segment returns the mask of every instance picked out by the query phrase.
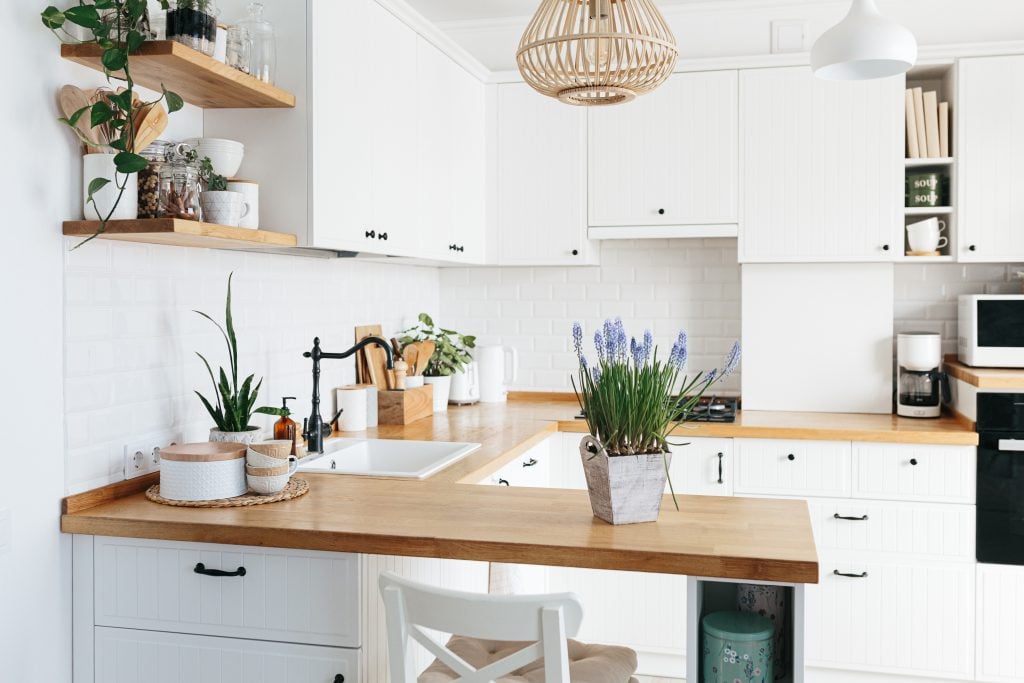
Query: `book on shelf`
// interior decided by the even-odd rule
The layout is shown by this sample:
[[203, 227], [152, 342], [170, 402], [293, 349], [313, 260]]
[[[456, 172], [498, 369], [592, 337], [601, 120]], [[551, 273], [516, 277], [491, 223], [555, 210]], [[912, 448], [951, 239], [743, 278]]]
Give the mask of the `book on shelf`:
[[939, 104], [938, 115], [939, 127], [940, 157], [947, 158], [951, 156], [949, 141], [950, 126], [949, 113], [949, 102], [943, 102]]
[[918, 144], [918, 120], [915, 119], [913, 104], [913, 88], [907, 88], [906, 93], [906, 155], [907, 159], [921, 159], [921, 154]]
[[928, 156], [927, 152], [925, 122], [923, 100], [923, 89], [919, 87], [912, 88], [914, 102], [915, 116], [916, 133], [918, 140], [919, 157], [924, 158]]
[[933, 91], [923, 92], [923, 97], [926, 132], [926, 149], [928, 158], [937, 158], [941, 156], [940, 151], [938, 111], [937, 93]]

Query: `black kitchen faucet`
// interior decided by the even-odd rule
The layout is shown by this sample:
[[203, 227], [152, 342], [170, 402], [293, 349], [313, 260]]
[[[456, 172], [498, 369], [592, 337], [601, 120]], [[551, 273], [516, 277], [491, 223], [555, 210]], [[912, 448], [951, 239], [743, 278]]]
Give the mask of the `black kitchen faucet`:
[[340, 410], [331, 422], [324, 423], [319, 411], [320, 397], [319, 385], [320, 375], [320, 359], [344, 359], [354, 354], [369, 344], [376, 344], [385, 350], [387, 360], [386, 365], [387, 369], [393, 369], [393, 355], [389, 344], [384, 339], [372, 336], [363, 339], [346, 351], [341, 353], [328, 353], [321, 350], [319, 337], [314, 338], [312, 351], [304, 352], [303, 357], [313, 359], [313, 370], [312, 412], [306, 424], [303, 435], [307, 442], [308, 451], [312, 453], [323, 453], [323, 439], [333, 431], [331, 425], [340, 415]]

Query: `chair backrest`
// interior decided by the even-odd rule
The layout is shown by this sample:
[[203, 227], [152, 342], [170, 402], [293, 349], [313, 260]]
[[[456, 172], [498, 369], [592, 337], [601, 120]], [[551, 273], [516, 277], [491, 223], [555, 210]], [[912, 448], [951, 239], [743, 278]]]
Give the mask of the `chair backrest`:
[[[462, 592], [435, 588], [409, 581], [389, 572], [380, 574], [379, 585], [386, 612], [388, 657], [392, 683], [415, 683], [416, 679], [409, 650], [412, 638], [460, 676], [457, 680], [466, 683], [486, 683], [544, 657], [546, 683], [569, 683], [567, 638], [576, 636], [582, 620], [582, 606], [577, 597], [570, 593], [543, 595], [504, 596]], [[499, 641], [534, 641], [533, 645], [477, 670], [423, 630], [429, 629], [467, 637]]]

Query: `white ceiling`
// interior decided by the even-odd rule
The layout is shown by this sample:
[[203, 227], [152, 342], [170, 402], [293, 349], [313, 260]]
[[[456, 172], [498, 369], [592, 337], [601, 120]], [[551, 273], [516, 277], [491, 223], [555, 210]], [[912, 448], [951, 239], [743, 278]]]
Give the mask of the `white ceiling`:
[[[533, 15], [541, 0], [406, 0], [410, 5], [432, 22], [492, 20], [513, 17], [527, 17]], [[707, 4], [709, 0], [656, 0], [660, 6], [700, 3]], [[738, 0], [716, 0], [724, 5]]]

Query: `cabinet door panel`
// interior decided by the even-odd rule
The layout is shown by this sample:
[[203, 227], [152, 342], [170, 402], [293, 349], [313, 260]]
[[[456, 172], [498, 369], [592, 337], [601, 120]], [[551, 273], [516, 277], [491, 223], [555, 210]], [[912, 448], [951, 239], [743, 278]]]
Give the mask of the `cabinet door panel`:
[[160, 683], [314, 683], [333, 683], [340, 674], [346, 681], [359, 682], [358, 650], [310, 646], [271, 642], [98, 627], [95, 631], [95, 680], [104, 683], [138, 683], [142, 681], [156, 681]]
[[586, 238], [586, 113], [582, 108], [569, 106], [537, 93], [525, 84], [502, 84], [497, 87], [497, 197], [498, 259], [500, 265], [584, 265], [591, 256], [591, 246]]
[[1020, 136], [1020, 122], [1024, 112], [1024, 55], [965, 59], [959, 61], [957, 129], [960, 137], [957, 143], [960, 218], [959, 260], [1003, 262], [1024, 260], [1024, 197], [1020, 190], [1024, 182], [1024, 167], [1018, 162], [1024, 153], [1024, 136]]
[[736, 465], [734, 490], [739, 493], [804, 496], [831, 496], [846, 497], [850, 495], [850, 443], [835, 441], [792, 441], [768, 439], [738, 439], [734, 442]]
[[687, 445], [670, 447], [673, 455], [670, 470], [673, 485], [677, 494], [731, 496], [733, 491], [733, 443], [731, 439], [694, 438], [685, 440]]
[[589, 226], [630, 226], [735, 223], [737, 214], [737, 74], [733, 71], [675, 74], [657, 90], [625, 106], [589, 111]]
[[976, 495], [976, 449], [971, 446], [945, 446], [906, 444], [854, 443], [853, 448], [853, 493], [854, 497], [930, 501], [974, 504]]
[[740, 262], [859, 261], [891, 261], [899, 255], [902, 238], [904, 120], [904, 78], [893, 78], [861, 82], [832, 82], [814, 78], [808, 67], [746, 70], [740, 74], [740, 148], [743, 161], [741, 179]]
[[1024, 649], [1020, 646], [1024, 635], [1024, 567], [996, 565], [977, 565], [977, 680], [1007, 683], [1024, 680]]
[[[974, 563], [866, 561], [856, 556], [823, 554], [820, 561], [821, 571], [820, 584], [807, 587], [806, 659], [809, 665], [890, 673], [971, 678], [974, 672]], [[853, 578], [834, 575], [833, 570], [854, 574], [867, 573], [866, 577]]]

